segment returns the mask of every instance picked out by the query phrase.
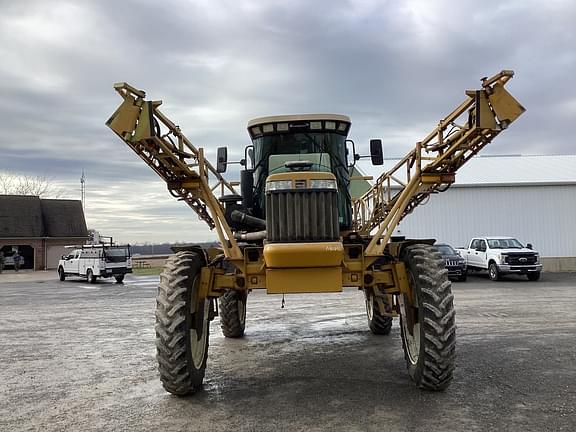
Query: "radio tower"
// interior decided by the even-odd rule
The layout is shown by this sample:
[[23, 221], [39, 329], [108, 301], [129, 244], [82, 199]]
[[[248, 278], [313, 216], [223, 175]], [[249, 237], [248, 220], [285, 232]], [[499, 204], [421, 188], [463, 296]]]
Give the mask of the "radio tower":
[[81, 200], [83, 208], [84, 214], [85, 212], [85, 197], [86, 189], [85, 185], [86, 181], [84, 171], [82, 168], [82, 174], [80, 179], [81, 187]]

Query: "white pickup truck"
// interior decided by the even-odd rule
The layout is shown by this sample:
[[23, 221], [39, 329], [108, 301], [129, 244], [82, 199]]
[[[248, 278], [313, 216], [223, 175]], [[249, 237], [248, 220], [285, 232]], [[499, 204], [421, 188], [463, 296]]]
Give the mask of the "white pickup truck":
[[531, 249], [530, 243], [525, 248], [517, 239], [510, 237], [478, 237], [471, 240], [467, 249], [463, 248], [457, 248], [456, 250], [463, 258], [467, 260], [467, 266], [468, 270], [487, 270], [491, 280], [499, 280], [501, 275], [508, 274], [519, 274], [526, 275], [530, 281], [535, 281], [539, 280], [542, 268], [539, 253]]
[[60, 281], [64, 281], [67, 276], [76, 276], [85, 277], [91, 283], [95, 283], [98, 277], [114, 277], [118, 283], [122, 283], [126, 273], [132, 273], [132, 262], [130, 248], [129, 246], [111, 246], [99, 244], [100, 245], [85, 245], [72, 250], [69, 254], [64, 256], [59, 260], [58, 273]]

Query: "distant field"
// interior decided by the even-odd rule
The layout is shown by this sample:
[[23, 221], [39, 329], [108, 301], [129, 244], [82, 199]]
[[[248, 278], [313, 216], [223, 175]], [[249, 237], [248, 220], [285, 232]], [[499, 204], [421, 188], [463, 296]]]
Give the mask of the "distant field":
[[133, 274], [138, 275], [158, 275], [162, 272], [162, 267], [158, 266], [159, 267], [139, 268], [133, 268]]

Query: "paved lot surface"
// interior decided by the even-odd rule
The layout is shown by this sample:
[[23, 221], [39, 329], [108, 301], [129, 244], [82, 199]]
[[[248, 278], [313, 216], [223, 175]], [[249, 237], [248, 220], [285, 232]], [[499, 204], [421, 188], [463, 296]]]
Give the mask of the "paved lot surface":
[[286, 296], [286, 307], [281, 309], [281, 297], [255, 293], [249, 297], [247, 336], [241, 340], [224, 340], [217, 319], [212, 325], [211, 343], [205, 390], [193, 397], [177, 398], [164, 392], [157, 377], [153, 327], [155, 277], [130, 277], [124, 286], [105, 281], [91, 286], [80, 280], [0, 283], [0, 430], [81, 431], [209, 431], [359, 431], [370, 430], [445, 431], [576, 431], [576, 274], [545, 275], [539, 283], [514, 278], [494, 284], [482, 276], [472, 276], [467, 283], [454, 283], [458, 330], [457, 369], [454, 383], [444, 394], [418, 391], [409, 380], [405, 369], [397, 321], [390, 336], [374, 336], [367, 330], [361, 293], [352, 290], [336, 295]]

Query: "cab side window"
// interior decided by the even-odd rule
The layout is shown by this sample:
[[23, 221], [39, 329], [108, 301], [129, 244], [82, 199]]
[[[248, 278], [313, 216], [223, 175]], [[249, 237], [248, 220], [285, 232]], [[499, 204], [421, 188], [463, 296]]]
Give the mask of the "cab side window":
[[486, 251], [486, 242], [484, 240], [480, 240], [479, 242], [479, 246], [482, 251]]

